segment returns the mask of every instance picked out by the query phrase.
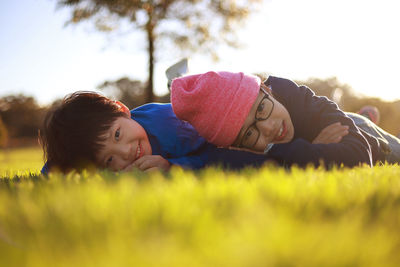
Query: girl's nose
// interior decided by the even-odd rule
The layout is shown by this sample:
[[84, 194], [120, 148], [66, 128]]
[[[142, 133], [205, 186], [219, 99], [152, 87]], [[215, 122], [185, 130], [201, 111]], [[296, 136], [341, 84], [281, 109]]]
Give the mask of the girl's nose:
[[272, 120], [268, 119], [266, 120], [258, 121], [256, 124], [257, 129], [260, 131], [260, 135], [264, 136], [268, 136], [269, 137], [273, 134], [274, 128], [274, 123]]

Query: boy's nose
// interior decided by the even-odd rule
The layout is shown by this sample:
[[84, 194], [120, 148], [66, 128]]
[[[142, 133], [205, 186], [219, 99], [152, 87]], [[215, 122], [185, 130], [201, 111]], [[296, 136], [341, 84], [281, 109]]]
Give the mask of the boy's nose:
[[121, 144], [120, 147], [120, 152], [123, 159], [126, 160], [130, 158], [131, 150], [131, 146], [127, 144]]

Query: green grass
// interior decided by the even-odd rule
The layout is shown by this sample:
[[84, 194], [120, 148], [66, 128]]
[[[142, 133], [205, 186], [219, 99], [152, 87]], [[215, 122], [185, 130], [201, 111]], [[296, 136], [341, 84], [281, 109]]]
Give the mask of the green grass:
[[41, 169], [43, 165], [43, 155], [42, 151], [40, 147], [27, 147], [29, 148], [24, 148], [5, 150], [0, 149], [0, 177], [20, 175], [27, 175], [28, 173], [39, 174]]
[[136, 172], [122, 174], [114, 174], [104, 172], [62, 175], [52, 175], [48, 178], [23, 175], [18, 178], [0, 178], [0, 266], [397, 266], [400, 259], [400, 166], [382, 166], [371, 169], [366, 167], [351, 169], [326, 171], [319, 169], [294, 169], [290, 172], [268, 166], [258, 170], [245, 170], [239, 173], [210, 169], [199, 172], [185, 171], [176, 167], [166, 174], [158, 173], [145, 174]]

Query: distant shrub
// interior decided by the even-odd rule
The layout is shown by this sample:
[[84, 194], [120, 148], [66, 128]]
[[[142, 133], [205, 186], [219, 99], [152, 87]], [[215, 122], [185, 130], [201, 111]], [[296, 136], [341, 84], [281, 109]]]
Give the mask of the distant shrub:
[[7, 145], [8, 137], [8, 132], [6, 127], [1, 118], [0, 116], [0, 147], [5, 147]]

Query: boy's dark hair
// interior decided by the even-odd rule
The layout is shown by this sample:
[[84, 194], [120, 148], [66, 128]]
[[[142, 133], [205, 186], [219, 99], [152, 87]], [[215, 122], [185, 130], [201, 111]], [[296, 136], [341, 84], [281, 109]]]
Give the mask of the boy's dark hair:
[[49, 169], [56, 168], [63, 172], [67, 172], [73, 169], [80, 170], [92, 164], [96, 165], [97, 161], [96, 156], [102, 147], [101, 142], [105, 140], [104, 136], [116, 119], [123, 116], [127, 116], [115, 102], [106, 97], [94, 92], [79, 91], [65, 97], [60, 104], [46, 114], [43, 127], [40, 133], [40, 138], [44, 153], [44, 157], [47, 162]]

